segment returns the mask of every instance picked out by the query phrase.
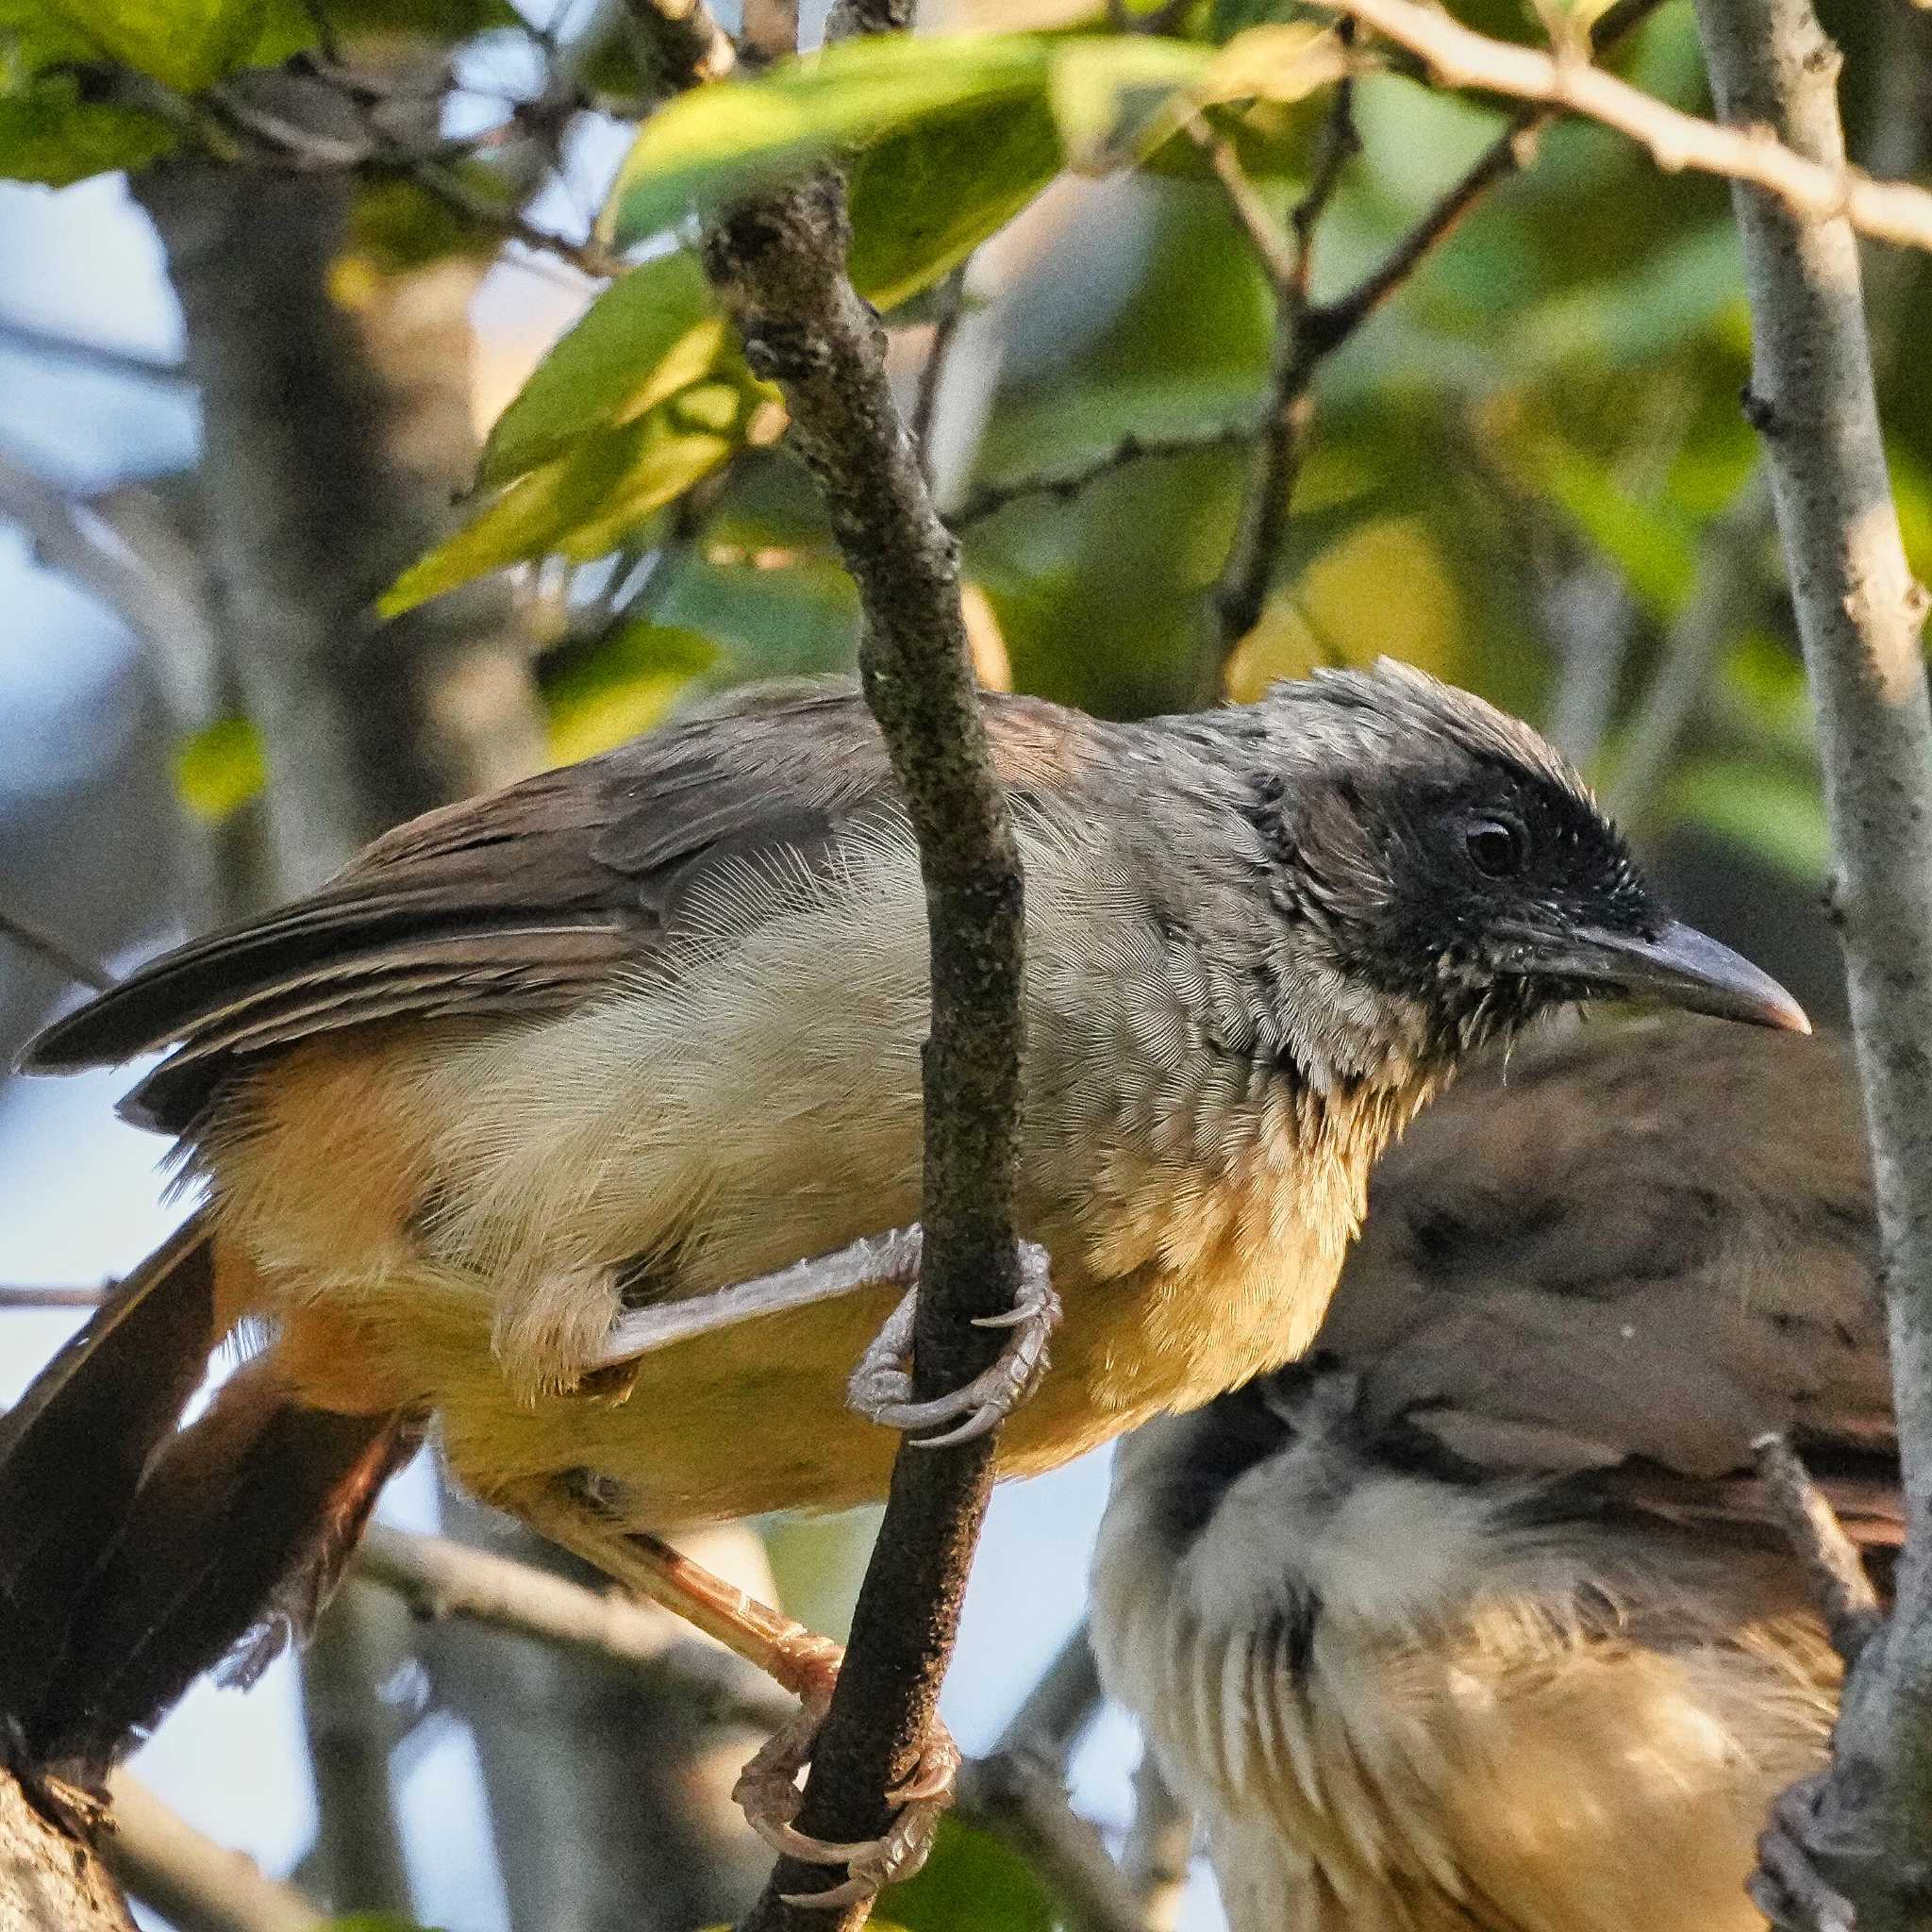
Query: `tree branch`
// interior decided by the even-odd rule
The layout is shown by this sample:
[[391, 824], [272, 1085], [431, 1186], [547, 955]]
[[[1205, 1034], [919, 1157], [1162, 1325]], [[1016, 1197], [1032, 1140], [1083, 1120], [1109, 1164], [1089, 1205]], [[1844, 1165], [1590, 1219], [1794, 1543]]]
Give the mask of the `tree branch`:
[[[1742, 186], [1734, 191], [1754, 324], [1754, 364], [1746, 409], [1761, 433], [1818, 720], [1857, 1058], [1871, 1135], [1909, 1538], [1899, 1566], [1897, 1605], [1888, 1628], [1865, 1646], [1847, 1683], [1831, 1771], [1802, 1831], [1814, 1871], [1856, 1907], [1859, 1932], [1896, 1932], [1924, 1924], [1932, 1880], [1924, 1821], [1932, 1812], [1932, 716], [1919, 639], [1927, 599], [1909, 575], [1890, 488], [1864, 325], [1854, 223], [1836, 203], [1823, 210]], [[1735, 126], [1768, 126], [1824, 177], [1843, 178], [1843, 147], [1835, 92], [1838, 61], [1807, 0], [1696, 0], [1719, 111]]]
[[[756, 371], [783, 387], [798, 445], [818, 478], [835, 537], [858, 588], [864, 618], [859, 668], [920, 846], [931, 937], [932, 1022], [924, 1055], [924, 1247], [914, 1343], [915, 1390], [924, 1397], [956, 1386], [990, 1363], [997, 1344], [970, 1320], [1009, 1308], [1019, 1282], [1013, 1209], [1023, 1044], [1024, 889], [1017, 845], [980, 714], [959, 600], [956, 544], [933, 508], [914, 446], [891, 399], [878, 319], [854, 291], [844, 267], [850, 230], [842, 181], [826, 173], [735, 212], [707, 234], [704, 256]], [[865, 1840], [890, 1823], [883, 1792], [913, 1773], [931, 1723], [992, 1476], [994, 1441], [984, 1438], [936, 1451], [905, 1444], [895, 1461], [887, 1509], [855, 1612], [849, 1652], [808, 1774], [798, 1827], [821, 1839]], [[832, 1916], [786, 1906], [782, 1894], [821, 1890], [834, 1874], [785, 1859], [747, 1924], [760, 1932], [863, 1924], [863, 1905]], [[833, 34], [899, 29], [907, 19], [896, 0], [860, 0], [834, 11]]]
[[37, 924], [14, 912], [0, 908], [0, 937], [10, 941], [36, 957], [73, 982], [101, 992], [112, 984], [112, 975]]
[[1905, 245], [1932, 250], [1932, 193], [1906, 182], [1878, 182], [1847, 166], [1841, 154], [1832, 162], [1799, 149], [1751, 121], [1724, 126], [1683, 112], [1578, 58], [1491, 39], [1458, 24], [1445, 10], [1412, 0], [1314, 0], [1314, 4], [1359, 22], [1421, 58], [1436, 83], [1537, 102], [1599, 122], [1643, 145], [1665, 172], [1696, 171], [1755, 185], [1780, 198], [1793, 214], [1821, 221], [1842, 220], [1862, 234]]
[[265, 1875], [247, 1856], [227, 1849], [202, 1835], [123, 1770], [110, 1777], [112, 1829], [101, 1835], [102, 1860], [129, 1892], [162, 1915], [180, 1932], [324, 1932], [326, 1916], [296, 1888]]
[[999, 1751], [962, 1766], [959, 1781], [958, 1816], [996, 1837], [1027, 1862], [1059, 1902], [1069, 1932], [1149, 1932], [1119, 1871], [1106, 1850], [1097, 1828], [1073, 1811], [1060, 1780], [1047, 1766], [1023, 1753]]
[[1134, 1779], [1135, 1814], [1122, 1858], [1125, 1882], [1136, 1903], [1140, 1932], [1174, 1932], [1178, 1924], [1192, 1852], [1195, 1822], [1191, 1811], [1171, 1790], [1149, 1745], [1145, 1747]]
[[457, 1618], [546, 1644], [663, 1687], [671, 1684], [715, 1721], [736, 1721], [769, 1732], [792, 1715], [795, 1703], [762, 1676], [720, 1649], [692, 1639], [676, 1620], [619, 1593], [595, 1591], [514, 1559], [437, 1536], [413, 1534], [378, 1524], [370, 1526], [353, 1562], [356, 1574], [398, 1595], [416, 1617], [427, 1621]]

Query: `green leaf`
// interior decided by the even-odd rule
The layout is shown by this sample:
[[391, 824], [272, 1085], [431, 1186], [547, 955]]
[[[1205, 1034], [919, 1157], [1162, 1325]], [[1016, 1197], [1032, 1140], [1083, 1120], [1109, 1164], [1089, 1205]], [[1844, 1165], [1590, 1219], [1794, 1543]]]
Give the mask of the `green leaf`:
[[588, 429], [628, 422], [716, 366], [724, 344], [724, 324], [717, 318], [701, 271], [692, 254], [679, 250], [629, 272], [607, 289], [550, 351], [488, 434], [478, 473], [485, 482], [505, 482], [560, 454]]
[[1102, 172], [1128, 162], [1173, 132], [1168, 118], [1179, 94], [1203, 79], [1216, 59], [1213, 49], [1154, 37], [1074, 37], [1061, 43], [1051, 63], [1048, 94], [1072, 166], [1089, 173]]
[[268, 771], [261, 737], [251, 721], [242, 716], [220, 719], [189, 736], [175, 748], [173, 774], [176, 793], [193, 816], [211, 823], [224, 820], [259, 795], [265, 787]]
[[966, 35], [906, 40], [891, 36], [842, 43], [809, 57], [780, 62], [759, 77], [692, 90], [650, 115], [621, 168], [603, 221], [619, 245], [631, 245], [698, 208], [708, 208], [844, 146], [858, 146], [922, 117], [1003, 97], [1040, 97], [1046, 84], [1050, 38], [1025, 35]]
[[73, 25], [102, 56], [134, 69], [181, 92], [202, 91], [247, 61], [263, 30], [266, 0], [49, 0], [50, 9]]
[[613, 746], [654, 727], [691, 681], [713, 668], [721, 656], [716, 642], [695, 631], [641, 621], [622, 627], [589, 655], [546, 683], [543, 695], [548, 715], [549, 749], [558, 762], [573, 762]]
[[941, 1821], [938, 1837], [924, 1869], [908, 1881], [890, 1889], [884, 1898], [885, 1915], [909, 1932], [1052, 1932], [1057, 1919], [1051, 1899], [1025, 1860], [991, 1836], [947, 1818]]
[[69, 76], [50, 76], [17, 93], [0, 94], [0, 176], [59, 188], [98, 174], [142, 166], [175, 146], [178, 136], [164, 121], [138, 110], [81, 101], [76, 83]]
[[1690, 595], [1697, 572], [1697, 532], [1692, 522], [1663, 504], [1639, 501], [1621, 487], [1614, 474], [1601, 461], [1545, 438], [1530, 452], [1527, 466], [1536, 483], [1567, 511], [1599, 550], [1619, 568], [1631, 590], [1653, 615], [1666, 622], [1674, 616]]
[[585, 561], [606, 554], [643, 521], [725, 461], [741, 443], [751, 414], [764, 400], [758, 388], [716, 381], [669, 399], [635, 420], [588, 434], [560, 456], [512, 484], [473, 520], [403, 574], [377, 603], [382, 614], [392, 617], [489, 572], [556, 552]]
[[855, 288], [881, 309], [890, 309], [945, 275], [983, 241], [1001, 227], [1050, 182], [1061, 166], [1061, 139], [1052, 112], [1043, 99], [1017, 96], [967, 104], [928, 116], [911, 127], [888, 134], [861, 154], [851, 169], [849, 188], [853, 237], [849, 266]]

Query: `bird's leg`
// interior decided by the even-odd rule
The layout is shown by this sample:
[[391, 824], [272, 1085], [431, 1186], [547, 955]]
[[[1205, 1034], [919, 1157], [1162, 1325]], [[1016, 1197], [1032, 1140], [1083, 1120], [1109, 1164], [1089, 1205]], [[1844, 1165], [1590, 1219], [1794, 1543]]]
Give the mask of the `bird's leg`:
[[909, 1364], [918, 1291], [909, 1290], [864, 1354], [848, 1385], [848, 1404], [858, 1415], [901, 1432], [956, 1424], [941, 1435], [919, 1438], [918, 1446], [931, 1448], [974, 1440], [1000, 1424], [1031, 1393], [1047, 1368], [1047, 1345], [1061, 1315], [1060, 1304], [1051, 1285], [1049, 1257], [1042, 1246], [1019, 1242], [1020, 1288], [1013, 1308], [1002, 1315], [975, 1318], [975, 1326], [1008, 1328], [1011, 1332], [995, 1362], [962, 1387], [927, 1401], [913, 1400]]
[[628, 1527], [591, 1477], [580, 1473], [495, 1498], [541, 1533], [591, 1563], [616, 1581], [670, 1609], [766, 1674], [801, 1701], [801, 1710], [748, 1763], [733, 1791], [750, 1824], [774, 1849], [805, 1862], [847, 1865], [848, 1878], [830, 1890], [801, 1896], [796, 1903], [831, 1908], [854, 1902], [916, 1872], [924, 1861], [940, 1816], [949, 1803], [960, 1757], [948, 1732], [935, 1720], [913, 1775], [885, 1796], [899, 1812], [887, 1833], [875, 1840], [839, 1842], [816, 1840], [797, 1831], [793, 1823], [803, 1796], [797, 1782], [824, 1717], [843, 1655], [842, 1648], [695, 1563], [653, 1535]]
[[1021, 1290], [1014, 1307], [1004, 1315], [977, 1318], [976, 1325], [1012, 1330], [995, 1363], [961, 1388], [929, 1401], [913, 1401], [908, 1365], [923, 1239], [918, 1224], [852, 1242], [848, 1247], [724, 1289], [633, 1311], [619, 1320], [583, 1368], [592, 1372], [626, 1363], [655, 1350], [758, 1316], [806, 1307], [882, 1283], [900, 1286], [908, 1291], [862, 1357], [848, 1385], [848, 1402], [858, 1414], [901, 1432], [957, 1424], [942, 1434], [920, 1439], [926, 1448], [971, 1440], [991, 1430], [1031, 1392], [1047, 1366], [1047, 1344], [1061, 1314], [1045, 1251], [1034, 1243], [1020, 1242]]

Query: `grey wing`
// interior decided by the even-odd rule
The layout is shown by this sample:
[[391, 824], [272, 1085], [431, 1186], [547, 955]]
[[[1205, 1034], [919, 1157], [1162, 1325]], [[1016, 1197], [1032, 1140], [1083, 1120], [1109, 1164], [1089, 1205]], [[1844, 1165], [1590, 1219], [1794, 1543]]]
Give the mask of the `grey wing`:
[[[707, 713], [600, 756], [425, 815], [385, 835], [316, 893], [167, 953], [39, 1036], [22, 1057], [26, 1071], [51, 1072], [115, 1062], [164, 1047], [175, 1051], [130, 1097], [126, 1111], [141, 1123], [180, 1132], [236, 1058], [323, 1032], [396, 1017], [519, 1015], [563, 1008], [593, 996], [664, 941], [694, 882], [717, 863], [783, 847], [810, 856], [868, 809], [891, 810], [891, 772], [877, 730], [852, 686], [841, 683], [751, 691]], [[1091, 723], [1040, 701], [995, 697], [987, 704], [997, 760], [1015, 787], [1052, 786], [1091, 752], [1081, 739]]]
[[1680, 1519], [1760, 1514], [1749, 1445], [1765, 1429], [1787, 1431], [1861, 1541], [1897, 1541], [1902, 1518], [1867, 1155], [1847, 1054], [1831, 1040], [1779, 1040], [1719, 1023], [1675, 1020], [1591, 1034], [1481, 1072], [1424, 1115], [1372, 1183], [1369, 1219], [1317, 1345], [1358, 1368], [1372, 1416], [1485, 1472], [1588, 1475], [1606, 1497]]

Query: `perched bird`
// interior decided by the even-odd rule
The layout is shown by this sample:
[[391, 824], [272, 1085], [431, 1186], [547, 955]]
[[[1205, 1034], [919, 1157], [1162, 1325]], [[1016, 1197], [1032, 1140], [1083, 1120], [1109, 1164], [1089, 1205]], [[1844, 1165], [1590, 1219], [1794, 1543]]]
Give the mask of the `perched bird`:
[[[839, 1507], [883, 1492], [895, 1441], [845, 1406], [852, 1363], [870, 1415], [900, 1426], [980, 1426], [1037, 1379], [1053, 1302], [1039, 1280], [1001, 1368], [950, 1403], [905, 1403], [901, 1320], [865, 1355], [917, 1272], [919, 1211], [927, 943], [917, 857], [874, 724], [849, 687], [758, 693], [616, 751], [402, 826], [309, 897], [159, 958], [40, 1037], [25, 1065], [54, 1072], [173, 1048], [131, 1096], [130, 1115], [175, 1136], [206, 1205], [43, 1379], [0, 1446], [0, 1657], [40, 1659], [0, 1700], [42, 1753], [99, 1754], [258, 1610], [265, 1589], [298, 1621], [357, 1528], [382, 1476], [432, 1416], [461, 1481], [619, 1578], [671, 1602], [809, 1699], [822, 1697], [835, 1652], [691, 1567], [645, 1532], [779, 1507]], [[1027, 868], [1029, 1054], [1018, 1219], [1065, 1307], [1051, 1373], [1000, 1437], [1002, 1474], [1041, 1471], [1165, 1408], [1190, 1407], [1299, 1351], [1316, 1325], [1359, 1214], [1369, 1163], [1469, 1051], [1559, 1001], [1631, 993], [1790, 1028], [1806, 1024], [1788, 994], [1735, 955], [1668, 918], [1576, 778], [1527, 727], [1411, 670], [1391, 665], [1283, 687], [1255, 706], [1115, 725], [1033, 700], [989, 695], [984, 711]], [[199, 1424], [150, 1457], [114, 1409], [173, 1414], [213, 1340], [249, 1319], [275, 1336]], [[159, 1564], [172, 1624], [154, 1630], [142, 1569]]]
[[1787, 1041], [1682, 1020], [1589, 1031], [1474, 1071], [1375, 1171], [1367, 1221], [1311, 1356], [1187, 1416], [1158, 1420], [1124, 1446], [1097, 1557], [1093, 1631], [1105, 1683], [1143, 1720], [1159, 1765], [1200, 1817], [1235, 1932], [1740, 1932], [1765, 1923], [1743, 1890], [1774, 1799], [1824, 1762], [1840, 1670], [1803, 1574], [1753, 1474], [1753, 1438], [1786, 1431], [1884, 1583], [1903, 1531], [1868, 1161], [1848, 1056], [1828, 1040]]

